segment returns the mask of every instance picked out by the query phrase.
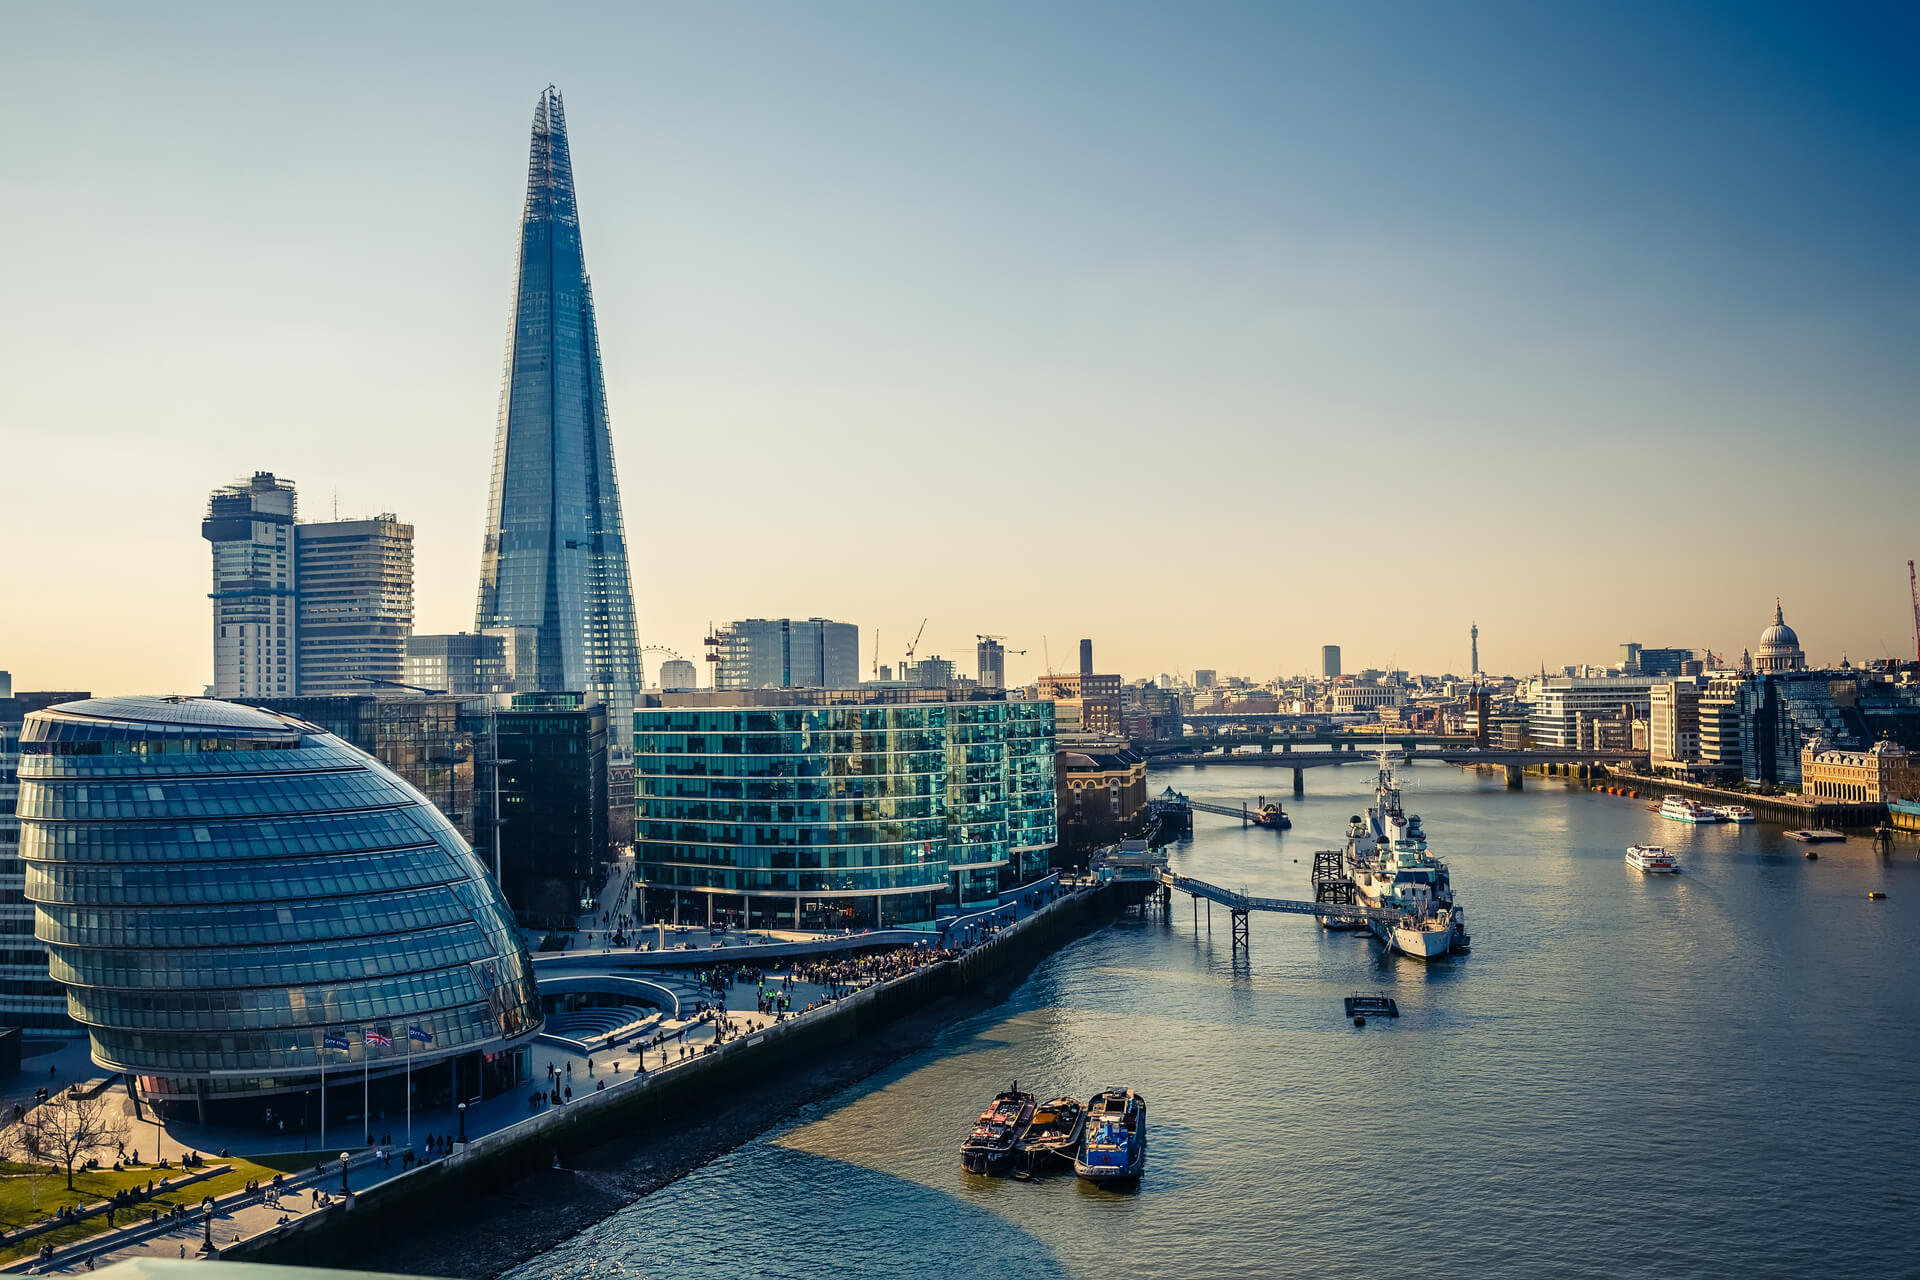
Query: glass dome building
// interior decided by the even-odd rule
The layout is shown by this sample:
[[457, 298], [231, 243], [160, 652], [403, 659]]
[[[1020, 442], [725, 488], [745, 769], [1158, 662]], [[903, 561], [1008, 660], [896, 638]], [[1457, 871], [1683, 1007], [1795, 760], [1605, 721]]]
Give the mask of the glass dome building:
[[95, 1062], [137, 1080], [140, 1093], [167, 1114], [218, 1123], [318, 1122], [321, 1073], [330, 1078], [335, 1124], [360, 1113], [364, 1075], [371, 1079], [372, 1108], [397, 1114], [409, 1079], [415, 1107], [500, 1092], [529, 1077], [528, 1047], [542, 1022], [530, 962], [498, 889], [460, 835], [420, 793], [364, 753], [303, 720], [202, 698], [118, 697], [68, 703], [31, 714], [21, 730], [18, 810], [28, 899], [72, 1016], [90, 1033]]

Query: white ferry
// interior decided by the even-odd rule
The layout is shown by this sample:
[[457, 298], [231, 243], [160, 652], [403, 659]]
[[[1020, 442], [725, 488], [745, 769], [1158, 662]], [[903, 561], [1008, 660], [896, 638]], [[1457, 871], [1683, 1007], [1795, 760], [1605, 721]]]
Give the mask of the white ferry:
[[1659, 809], [1661, 817], [1690, 823], [1711, 824], [1723, 820], [1718, 813], [1684, 796], [1668, 796]]
[[1756, 821], [1756, 816], [1751, 809], [1741, 805], [1731, 804], [1714, 806], [1714, 811], [1722, 821], [1737, 823], [1750, 823]]
[[1470, 944], [1462, 909], [1454, 902], [1447, 865], [1429, 854], [1419, 816], [1404, 814], [1398, 785], [1386, 752], [1380, 754], [1376, 802], [1364, 820], [1356, 815], [1350, 822], [1344, 868], [1355, 885], [1359, 905], [1402, 912], [1399, 920], [1371, 920], [1368, 925], [1376, 937], [1402, 953], [1425, 961], [1468, 948]]
[[1679, 870], [1670, 855], [1661, 846], [1635, 845], [1626, 849], [1625, 860], [1628, 865], [1648, 874], [1672, 874]]

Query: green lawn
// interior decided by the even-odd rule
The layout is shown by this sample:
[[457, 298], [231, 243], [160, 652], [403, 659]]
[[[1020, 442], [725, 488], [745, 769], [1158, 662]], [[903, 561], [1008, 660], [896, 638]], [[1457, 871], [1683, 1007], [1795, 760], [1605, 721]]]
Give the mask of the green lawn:
[[[75, 1191], [67, 1191], [64, 1170], [43, 1171], [30, 1179], [22, 1165], [0, 1162], [0, 1225], [10, 1234], [20, 1227], [44, 1220], [56, 1207], [98, 1203], [117, 1191], [166, 1177], [177, 1179], [181, 1172], [177, 1167], [161, 1170], [150, 1165], [115, 1172], [110, 1168], [74, 1172]], [[159, 1209], [163, 1215], [177, 1203], [194, 1207], [207, 1195], [218, 1196], [241, 1188], [250, 1180], [270, 1181], [274, 1173], [289, 1171], [279, 1162], [272, 1166], [241, 1159], [218, 1160], [209, 1157], [209, 1163], [231, 1165], [230, 1171], [157, 1194], [135, 1207], [134, 1217], [145, 1217], [150, 1209]], [[58, 1247], [108, 1229], [104, 1213], [28, 1237], [0, 1241], [0, 1263], [30, 1255], [50, 1243]], [[116, 1214], [116, 1224], [124, 1226], [131, 1220], [126, 1214]], [[314, 1158], [308, 1156], [298, 1169], [311, 1169]], [[34, 1208], [34, 1183], [38, 1187], [38, 1209]]]

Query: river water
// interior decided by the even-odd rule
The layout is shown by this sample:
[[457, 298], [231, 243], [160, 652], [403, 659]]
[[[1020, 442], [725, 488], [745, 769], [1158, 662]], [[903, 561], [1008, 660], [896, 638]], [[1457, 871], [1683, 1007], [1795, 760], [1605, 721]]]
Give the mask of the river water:
[[[571, 1277], [960, 1277], [1485, 1276], [1920, 1275], [1920, 910], [1920, 863], [1910, 837], [1887, 859], [1862, 840], [1821, 847], [1817, 862], [1770, 824], [1694, 828], [1661, 819], [1640, 803], [1528, 778], [1526, 792], [1438, 764], [1404, 771], [1407, 807], [1420, 815], [1468, 913], [1474, 953], [1431, 965], [1389, 956], [1363, 935], [1322, 933], [1307, 917], [1254, 916], [1250, 954], [1232, 955], [1225, 912], [1126, 920], [1055, 953], [1001, 1006], [961, 1021], [896, 1066], [634, 1204], [509, 1274], [519, 1280]], [[1068, 1175], [1027, 1183], [967, 1177], [956, 1150], [978, 1109], [1012, 1078], [1042, 1096], [1131, 1083], [1149, 1100], [1150, 1168], [1137, 1194], [1093, 1190]], [[1307, 797], [1285, 800], [1296, 825], [1280, 836], [1204, 815], [1172, 856], [1175, 869], [1260, 895], [1308, 898], [1312, 849], [1340, 847], [1347, 818], [1370, 802], [1373, 772], [1358, 765], [1309, 771]], [[1151, 775], [1196, 797], [1234, 801], [1290, 791], [1291, 771], [1219, 766]], [[1341, 997], [1366, 988], [1390, 992], [1402, 1016], [1355, 1029], [1342, 1018]], [[1625, 845], [1658, 841], [1678, 854], [1682, 876], [1644, 878], [1621, 861]]]

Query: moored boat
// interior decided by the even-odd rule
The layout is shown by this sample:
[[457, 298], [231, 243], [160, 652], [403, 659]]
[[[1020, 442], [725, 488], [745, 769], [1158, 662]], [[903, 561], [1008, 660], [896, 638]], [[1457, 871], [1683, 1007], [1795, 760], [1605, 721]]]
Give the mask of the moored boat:
[[1684, 796], [1668, 796], [1663, 802], [1659, 810], [1661, 816], [1669, 819], [1691, 823], [1710, 824], [1723, 821], [1719, 813]]
[[1714, 811], [1722, 821], [1737, 823], [1750, 823], [1756, 821], [1756, 814], [1749, 808], [1736, 804], [1714, 806]]
[[1671, 856], [1661, 846], [1635, 845], [1626, 849], [1625, 860], [1627, 864], [1645, 873], [1658, 874], [1674, 874], [1678, 869]]
[[1275, 830], [1291, 829], [1292, 821], [1278, 802], [1269, 802], [1263, 795], [1259, 800], [1258, 807], [1251, 812], [1250, 817], [1254, 825]]
[[1133, 1089], [1111, 1088], [1096, 1095], [1087, 1105], [1083, 1140], [1074, 1164], [1077, 1176], [1092, 1182], [1118, 1184], [1136, 1182], [1143, 1172], [1146, 1155], [1145, 1100]]
[[1419, 816], [1406, 814], [1401, 805], [1401, 791], [1388, 754], [1379, 754], [1376, 800], [1364, 820], [1356, 814], [1350, 822], [1343, 866], [1355, 887], [1357, 905], [1398, 916], [1369, 915], [1368, 922], [1374, 935], [1394, 949], [1415, 959], [1430, 960], [1470, 949], [1464, 910], [1454, 899], [1447, 863], [1431, 855]]
[[1018, 1172], [1029, 1173], [1050, 1157], [1070, 1161], [1074, 1159], [1082, 1142], [1086, 1111], [1076, 1098], [1063, 1095], [1035, 1107], [1030, 1126], [1016, 1144]]
[[962, 1147], [962, 1165], [967, 1172], [992, 1175], [1006, 1173], [1013, 1164], [1016, 1145], [1025, 1134], [1033, 1118], [1035, 1107], [1034, 1095], [1018, 1089], [1018, 1082], [1014, 1081], [1009, 1090], [998, 1093], [987, 1110], [981, 1114]]

